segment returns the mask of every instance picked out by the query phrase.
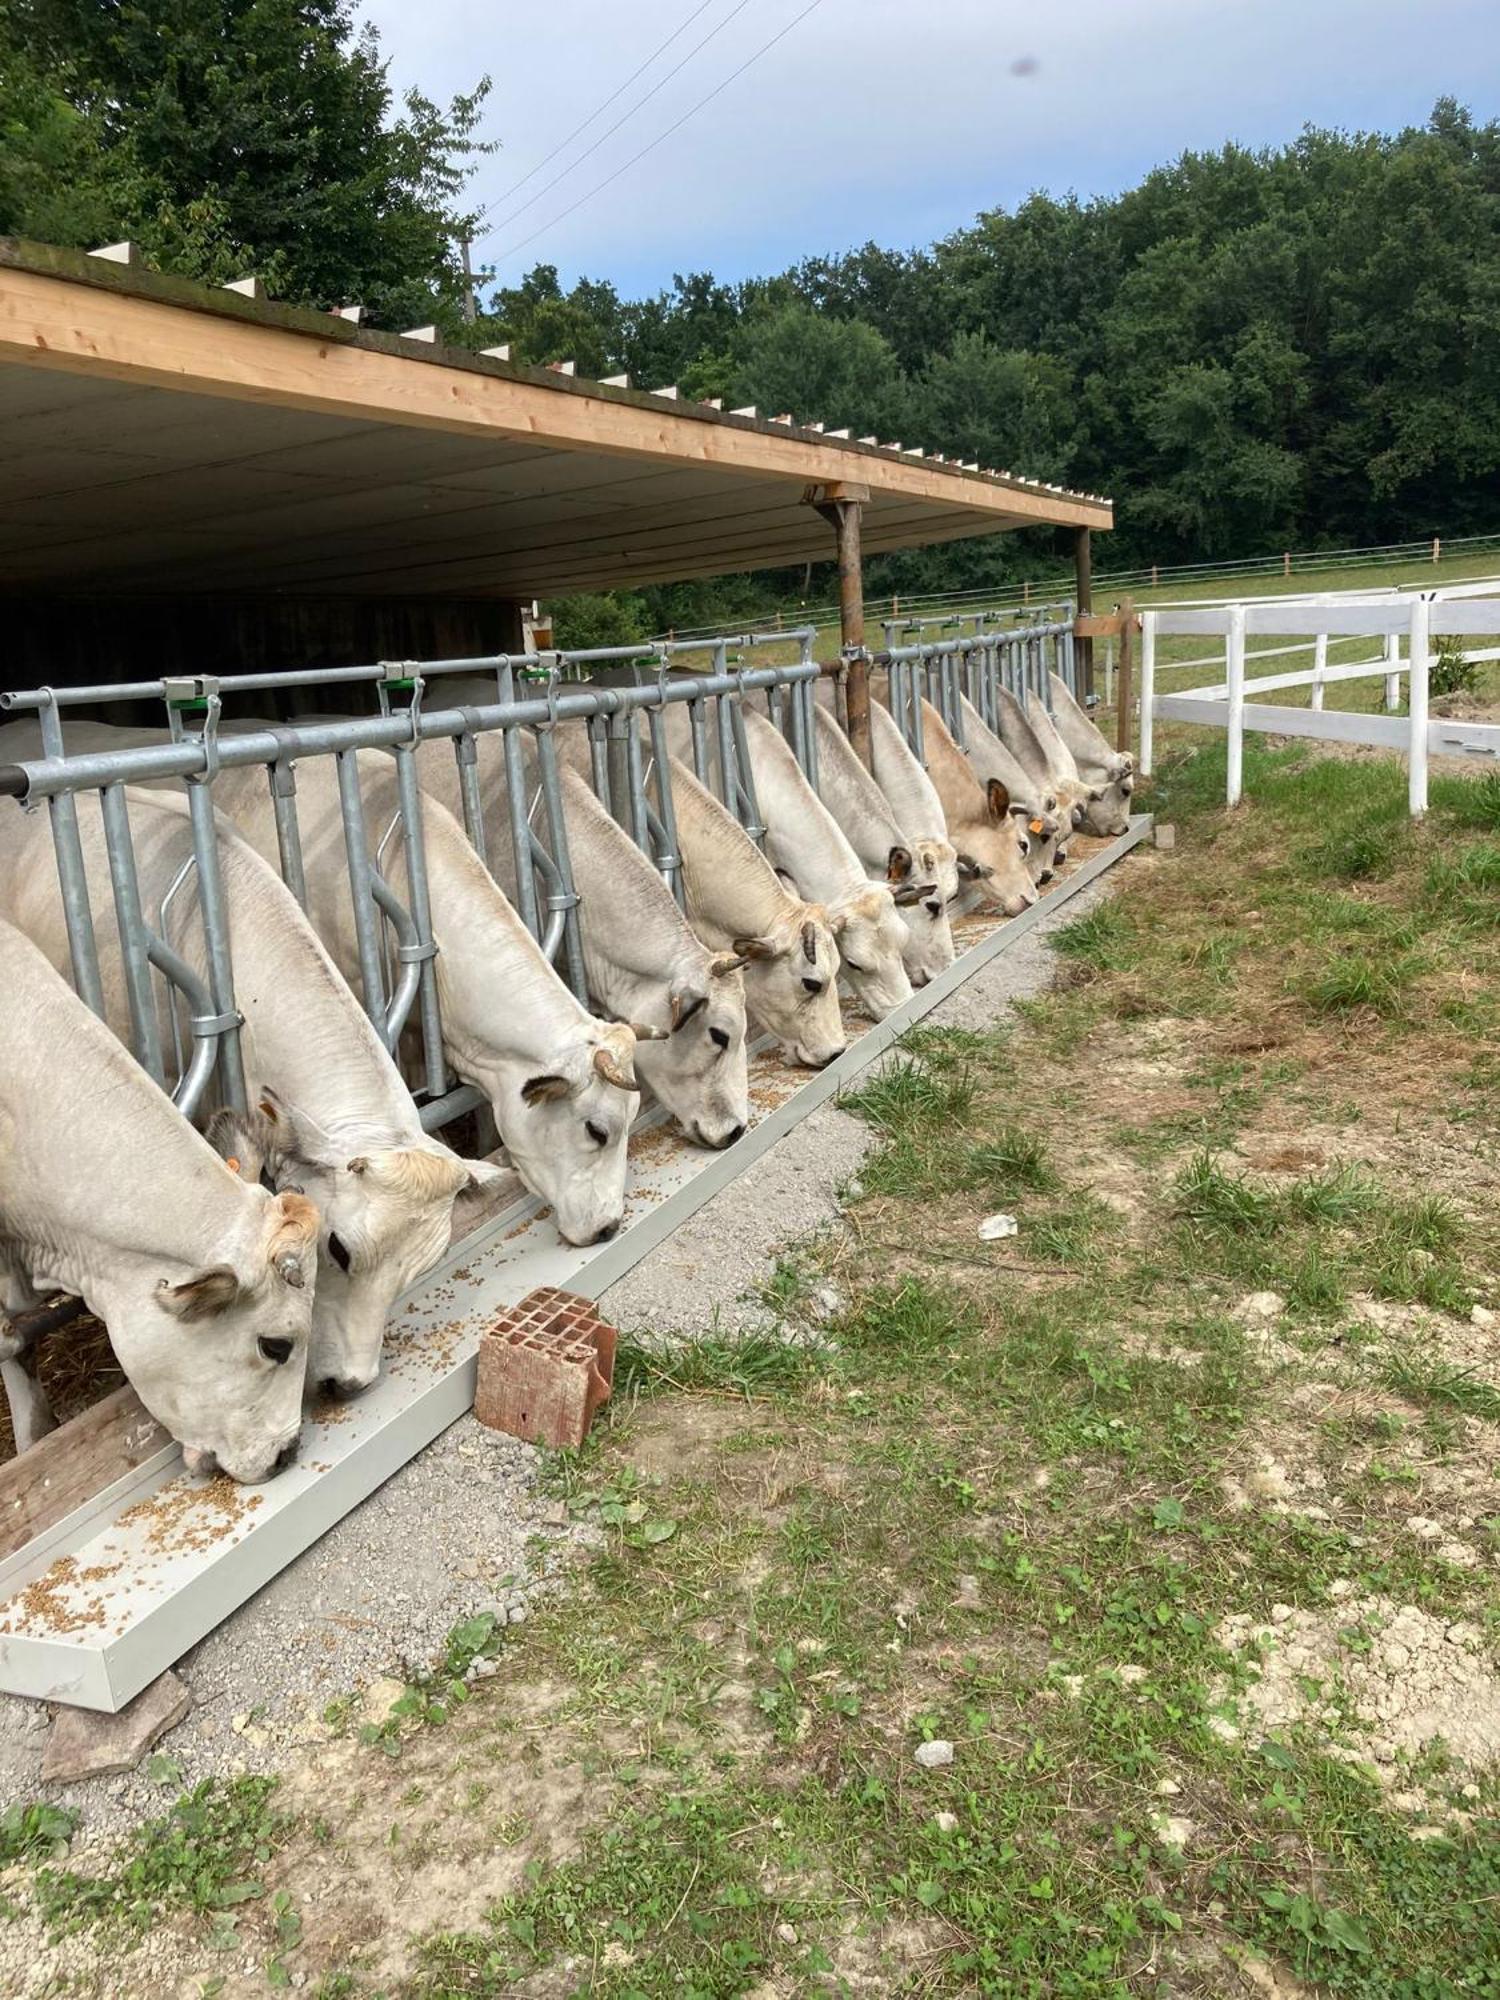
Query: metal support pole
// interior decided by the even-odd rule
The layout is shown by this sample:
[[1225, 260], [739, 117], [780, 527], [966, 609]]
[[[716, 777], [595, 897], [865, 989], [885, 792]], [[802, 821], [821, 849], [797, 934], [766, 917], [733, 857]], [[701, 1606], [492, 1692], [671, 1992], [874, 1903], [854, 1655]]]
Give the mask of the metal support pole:
[[[448, 1079], [444, 1055], [435, 961], [437, 948], [433, 934], [421, 800], [414, 750], [404, 745], [395, 751], [407, 879], [407, 903], [416, 933], [414, 952], [420, 952], [418, 997], [426, 1089], [431, 1096], [440, 1096], [446, 1091]], [[402, 948], [397, 957], [407, 957], [407, 948]]]
[[336, 760], [339, 795], [350, 880], [352, 906], [365, 1009], [383, 1035], [386, 1021], [385, 993], [381, 965], [378, 925], [356, 751], [339, 752]]
[[277, 837], [280, 868], [283, 881], [306, 914], [307, 908], [307, 893], [296, 804], [296, 781], [294, 767], [289, 757], [268, 765], [268, 777]]
[[[61, 899], [68, 936], [74, 988], [82, 1000], [101, 1019], [105, 1019], [106, 1009], [74, 795], [60, 792], [48, 800]], [[52, 760], [65, 754], [60, 716], [50, 688], [40, 691], [44, 698], [38, 707], [43, 755]]]
[[216, 822], [210, 784], [206, 777], [188, 779], [186, 789], [198, 880], [199, 905], [205, 940], [209, 991], [219, 1022], [218, 1058], [221, 1092], [227, 1106], [244, 1114], [248, 1109], [240, 1036], [241, 1017], [235, 1006], [229, 923], [220, 874]]
[[[514, 856], [518, 913], [535, 939], [541, 940], [541, 932], [532, 862], [523, 747], [516, 727], [505, 727], [502, 731], [509, 814]], [[500, 701], [507, 705], [514, 697], [512, 668], [508, 664], [500, 670]]]
[[149, 938], [141, 903], [123, 785], [111, 784], [101, 791], [101, 805], [131, 1028], [132, 1047], [139, 1063], [163, 1089], [167, 1084], [150, 973]]
[[578, 915], [578, 897], [571, 870], [566, 827], [555, 747], [550, 725], [537, 732], [537, 757], [542, 797], [548, 824], [552, 863], [558, 880], [550, 903], [554, 911], [560, 909], [563, 916], [563, 943], [568, 982], [579, 999], [586, 999], [588, 988]]

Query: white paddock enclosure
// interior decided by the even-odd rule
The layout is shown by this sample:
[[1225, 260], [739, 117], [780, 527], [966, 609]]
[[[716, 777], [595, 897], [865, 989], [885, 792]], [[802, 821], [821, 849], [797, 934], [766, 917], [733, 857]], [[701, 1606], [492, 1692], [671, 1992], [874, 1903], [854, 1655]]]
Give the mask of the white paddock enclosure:
[[[1246, 730], [1317, 740], [1364, 744], [1407, 752], [1410, 810], [1415, 816], [1427, 809], [1428, 761], [1432, 755], [1500, 760], [1500, 725], [1430, 717], [1429, 674], [1435, 637], [1494, 638], [1500, 634], [1500, 596], [1471, 596], [1458, 592], [1433, 595], [1290, 599], [1173, 607], [1142, 612], [1139, 770], [1151, 774], [1156, 720], [1183, 722], [1221, 729], [1227, 734], [1226, 800], [1237, 804], [1243, 789], [1243, 743]], [[1194, 635], [1223, 640], [1223, 680], [1165, 695], [1156, 690], [1158, 639]], [[1312, 642], [1313, 667], [1246, 679], [1247, 658], [1280, 656], [1300, 649], [1294, 644], [1273, 645], [1256, 655], [1246, 649], [1251, 637]], [[1330, 684], [1378, 678], [1384, 682], [1384, 714], [1327, 709], [1323, 692]], [[1364, 639], [1377, 645], [1373, 656], [1353, 663], [1328, 664], [1329, 644], [1344, 639]], [[1293, 688], [1310, 690], [1308, 707], [1274, 704], [1258, 698]], [[1397, 715], [1400, 676], [1408, 680], [1408, 711]], [[1500, 647], [1473, 649], [1471, 658], [1500, 659]]]
[[176, 1445], [165, 1446], [0, 1564], [0, 1691], [115, 1712], [468, 1409], [473, 1398], [477, 1338], [494, 1313], [540, 1284], [558, 1284], [595, 1298], [817, 1106], [850, 1083], [936, 1005], [1146, 838], [1152, 821], [1142, 814], [1125, 835], [1103, 846], [1020, 917], [963, 919], [966, 947], [953, 965], [875, 1027], [850, 1020], [851, 1047], [817, 1074], [784, 1068], [767, 1049], [752, 1064], [753, 1127], [726, 1153], [703, 1153], [658, 1127], [632, 1146], [628, 1223], [612, 1241], [578, 1250], [562, 1243], [530, 1198], [514, 1203], [462, 1242], [404, 1298], [389, 1330], [385, 1371], [360, 1399], [308, 1419], [300, 1461], [262, 1487], [244, 1488], [188, 1480]]

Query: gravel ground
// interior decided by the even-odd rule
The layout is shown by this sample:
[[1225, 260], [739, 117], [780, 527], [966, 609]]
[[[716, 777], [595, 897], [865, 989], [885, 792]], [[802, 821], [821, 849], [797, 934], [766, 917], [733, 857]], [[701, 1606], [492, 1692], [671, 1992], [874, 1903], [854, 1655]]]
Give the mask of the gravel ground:
[[[537, 1594], [555, 1587], [573, 1544], [598, 1532], [569, 1523], [537, 1491], [540, 1456], [532, 1447], [483, 1429], [466, 1416], [185, 1657], [177, 1670], [192, 1692], [194, 1709], [159, 1745], [189, 1785], [206, 1776], [279, 1769], [327, 1733], [322, 1711], [336, 1698], [431, 1660], [457, 1621], [489, 1608], [518, 1623]], [[838, 1190], [855, 1175], [871, 1141], [867, 1127], [832, 1104], [823, 1105], [602, 1296], [601, 1308], [617, 1325], [669, 1333], [765, 1324], [768, 1316], [755, 1297], [783, 1246], [836, 1221]], [[1042, 991], [1051, 975], [1047, 931], [1082, 914], [1109, 893], [1107, 878], [1077, 896], [1012, 950], [977, 973], [927, 1019], [941, 1025], [980, 1029], [996, 1020], [1012, 1000]], [[49, 1789], [49, 1796], [84, 1809], [76, 1853], [165, 1805], [179, 1782], [152, 1783], [145, 1765], [128, 1775]], [[0, 1807], [36, 1795], [48, 1717], [43, 1705], [0, 1696]]]

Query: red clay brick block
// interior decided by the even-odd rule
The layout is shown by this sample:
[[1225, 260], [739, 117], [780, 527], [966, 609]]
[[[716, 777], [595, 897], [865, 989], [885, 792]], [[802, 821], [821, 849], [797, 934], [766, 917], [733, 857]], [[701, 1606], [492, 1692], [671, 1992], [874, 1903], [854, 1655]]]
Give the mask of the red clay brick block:
[[540, 1287], [499, 1315], [480, 1337], [474, 1410], [480, 1423], [529, 1441], [562, 1448], [582, 1446], [596, 1411], [610, 1396], [618, 1331], [601, 1319], [590, 1301], [554, 1287]]

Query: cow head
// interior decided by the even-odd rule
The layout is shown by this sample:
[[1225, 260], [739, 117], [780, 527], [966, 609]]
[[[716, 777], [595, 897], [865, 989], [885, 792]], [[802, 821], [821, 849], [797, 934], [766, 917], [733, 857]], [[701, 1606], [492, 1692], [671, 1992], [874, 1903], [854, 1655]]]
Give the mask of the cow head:
[[936, 871], [918, 874], [913, 853], [904, 847], [893, 847], [888, 858], [887, 881], [905, 933], [902, 944], [902, 962], [912, 987], [922, 988], [954, 961], [955, 949], [947, 909], [936, 882]]
[[990, 779], [984, 788], [985, 818], [965, 821], [953, 830], [959, 855], [960, 872], [973, 883], [982, 900], [997, 907], [1007, 916], [1015, 916], [1037, 901], [1037, 891], [1030, 877], [1029, 862], [1031, 839], [1026, 826], [1026, 808], [1012, 801], [1005, 785], [997, 779]]
[[252, 1119], [221, 1111], [209, 1124], [208, 1138], [247, 1180], [265, 1179], [275, 1189], [294, 1188], [311, 1198], [321, 1217], [319, 1273], [308, 1374], [309, 1389], [346, 1398], [371, 1385], [378, 1372], [385, 1329], [396, 1300], [448, 1247], [454, 1203], [464, 1191], [492, 1184], [502, 1171], [485, 1161], [465, 1161], [434, 1139], [396, 1144], [397, 1134], [373, 1131], [335, 1137], [304, 1109], [263, 1087]]
[[1135, 781], [1133, 757], [1127, 753], [1113, 753], [1107, 764], [1082, 770], [1081, 774], [1089, 793], [1083, 804], [1083, 824], [1087, 831], [1099, 837], [1116, 837], [1128, 831], [1132, 797]]
[[830, 924], [837, 941], [842, 973], [858, 1007], [872, 1020], [880, 1020], [911, 997], [911, 984], [902, 961], [908, 935], [888, 886], [872, 884], [829, 911]]
[[243, 1189], [243, 1215], [211, 1260], [197, 1269], [167, 1268], [144, 1252], [131, 1256], [123, 1273], [104, 1287], [98, 1303], [121, 1365], [146, 1408], [181, 1443], [190, 1473], [221, 1472], [250, 1484], [267, 1479], [294, 1457], [299, 1435], [317, 1267], [318, 1215], [312, 1204], [296, 1193], [276, 1195], [257, 1187]]
[[1052, 879], [1057, 865], [1066, 858], [1055, 796], [1049, 795], [1043, 804], [1033, 803], [1026, 811], [1023, 821], [1029, 846], [1027, 865], [1032, 881], [1041, 887]]
[[922, 838], [913, 843], [915, 867], [922, 880], [935, 882], [940, 902], [949, 906], [956, 900], [960, 885], [957, 851], [947, 838]]
[[803, 1067], [822, 1068], [844, 1051], [846, 1040], [837, 992], [839, 957], [826, 912], [819, 906], [788, 899], [787, 912], [768, 934], [735, 939], [733, 949], [743, 968], [748, 1012], [780, 1041], [783, 1060]]
[[631, 1010], [633, 1022], [642, 1013], [657, 1032], [638, 1046], [635, 1059], [640, 1076], [690, 1139], [708, 1148], [722, 1149], [740, 1138], [749, 1121], [746, 997], [740, 959], [734, 952], [713, 955], [669, 986], [661, 983], [650, 1001]]
[[617, 1232], [624, 1216], [627, 1139], [640, 1102], [635, 1071], [636, 1036], [630, 1025], [593, 1018], [571, 1002], [554, 1035], [538, 1053], [493, 1052], [472, 1068], [487, 1094], [509, 1157], [527, 1188], [552, 1207], [558, 1233], [577, 1246], [607, 1240]]

